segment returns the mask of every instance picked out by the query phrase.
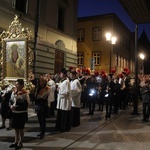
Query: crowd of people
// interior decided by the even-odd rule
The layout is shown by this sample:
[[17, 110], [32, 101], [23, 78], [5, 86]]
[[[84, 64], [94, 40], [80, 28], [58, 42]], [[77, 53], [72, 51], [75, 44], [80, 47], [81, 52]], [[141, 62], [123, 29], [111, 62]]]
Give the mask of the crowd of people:
[[[84, 69], [84, 70], [73, 68], [67, 70], [64, 68], [60, 70], [60, 73], [53, 76], [49, 74], [41, 74], [38, 80], [38, 84], [35, 89], [32, 99], [37, 116], [40, 128], [40, 133], [36, 136], [41, 139], [44, 138], [46, 129], [46, 119], [52, 116], [56, 116], [56, 129], [61, 132], [68, 131], [73, 127], [80, 126], [80, 109], [88, 109], [88, 115], [94, 115], [95, 109], [98, 108], [97, 111], [105, 111], [105, 119], [110, 119], [112, 114], [117, 114], [119, 109], [125, 109], [129, 104], [133, 104], [136, 94], [135, 82], [132, 83], [127, 70], [122, 73], [116, 76], [112, 73], [107, 75], [102, 71], [101, 73], [97, 72], [91, 73], [89, 69]], [[24, 83], [23, 79], [18, 79], [15, 84], [11, 84], [3, 89], [2, 89], [1, 93], [1, 97], [2, 101], [1, 107], [2, 125], [0, 129], [6, 128], [5, 121], [7, 119], [9, 119], [9, 126], [7, 130], [15, 129], [15, 141], [9, 146], [18, 149], [22, 148], [23, 144], [24, 130], [25, 124], [28, 120], [28, 107], [30, 103], [29, 93], [30, 92], [24, 89]], [[149, 91], [150, 85], [149, 78], [141, 76], [139, 78], [139, 92], [141, 95], [143, 102], [143, 121], [147, 121], [149, 119], [150, 105], [150, 89]]]
[[148, 75], [142, 76], [144, 75], [140, 76], [139, 77], [139, 82], [140, 80], [139, 85], [139, 91], [143, 105], [143, 110], [142, 108], [143, 112], [143, 117], [142, 121], [147, 122], [149, 120], [150, 112], [150, 76]]

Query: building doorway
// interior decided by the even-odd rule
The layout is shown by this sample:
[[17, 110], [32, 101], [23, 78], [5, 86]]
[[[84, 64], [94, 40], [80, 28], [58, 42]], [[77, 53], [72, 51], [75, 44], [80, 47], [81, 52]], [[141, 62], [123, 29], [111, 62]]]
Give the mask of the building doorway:
[[60, 51], [55, 51], [55, 67], [54, 72], [55, 74], [60, 72], [61, 69], [64, 68], [64, 52]]

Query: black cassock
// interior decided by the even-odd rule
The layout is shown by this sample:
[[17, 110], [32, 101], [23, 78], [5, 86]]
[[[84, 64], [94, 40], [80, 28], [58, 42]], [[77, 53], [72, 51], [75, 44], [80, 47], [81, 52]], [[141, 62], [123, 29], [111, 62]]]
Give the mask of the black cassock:
[[63, 131], [69, 131], [71, 128], [71, 120], [70, 122], [71, 118], [71, 109], [69, 112], [67, 109], [67, 111], [59, 109], [57, 111], [56, 128], [57, 130], [65, 132]]
[[76, 107], [71, 107], [71, 126], [75, 127], [80, 125], [80, 108]]

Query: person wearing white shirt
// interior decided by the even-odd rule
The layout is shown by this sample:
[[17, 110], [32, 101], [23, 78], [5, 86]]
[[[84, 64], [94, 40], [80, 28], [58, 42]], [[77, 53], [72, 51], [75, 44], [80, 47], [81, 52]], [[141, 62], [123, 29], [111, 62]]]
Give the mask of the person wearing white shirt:
[[56, 129], [60, 131], [69, 131], [71, 128], [71, 102], [70, 91], [71, 93], [70, 88], [70, 83], [67, 77], [67, 70], [63, 68], [60, 72], [60, 76], [61, 80], [59, 85], [58, 86], [57, 91], [58, 89], [57, 104], [57, 112], [56, 125]]
[[71, 88], [71, 97], [72, 101], [71, 110], [71, 125], [74, 127], [80, 125], [80, 111], [81, 97], [82, 87], [79, 81], [76, 76], [76, 71], [72, 71], [70, 74], [71, 82], [70, 80]]
[[51, 79], [51, 75], [50, 74], [46, 74], [46, 76], [48, 80], [47, 84], [51, 89], [51, 101], [50, 114], [51, 116], [55, 116], [55, 107], [56, 109], [55, 100], [55, 95], [56, 85], [54, 81], [54, 80]]

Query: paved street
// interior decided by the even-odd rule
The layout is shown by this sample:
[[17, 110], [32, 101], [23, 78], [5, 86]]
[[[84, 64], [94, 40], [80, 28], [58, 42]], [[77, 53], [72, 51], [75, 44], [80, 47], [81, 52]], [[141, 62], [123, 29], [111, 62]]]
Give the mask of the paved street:
[[[74, 150], [72, 149], [79, 150], [87, 150], [91, 149], [98, 150], [150, 150], [150, 122], [143, 123], [142, 120], [141, 106], [139, 106], [139, 110], [140, 114], [138, 115], [131, 115], [132, 111], [130, 107], [126, 110], [121, 110], [118, 115], [113, 115], [110, 120], [105, 121], [104, 117], [106, 112], [95, 111], [95, 114], [92, 116], [85, 115], [89, 112], [86, 110], [81, 110], [81, 126], [72, 128], [71, 131], [62, 133], [55, 131], [55, 118], [47, 119], [47, 128], [46, 135], [44, 139], [37, 139], [37, 135], [39, 132], [39, 125], [36, 117], [34, 111], [30, 108], [30, 115], [28, 123], [26, 125], [26, 129], [24, 141], [24, 145], [23, 150], [50, 150], [48, 149], [55, 150]], [[0, 150], [5, 150], [10, 149], [9, 146], [14, 140], [14, 130], [8, 131], [5, 129], [0, 129]]]

